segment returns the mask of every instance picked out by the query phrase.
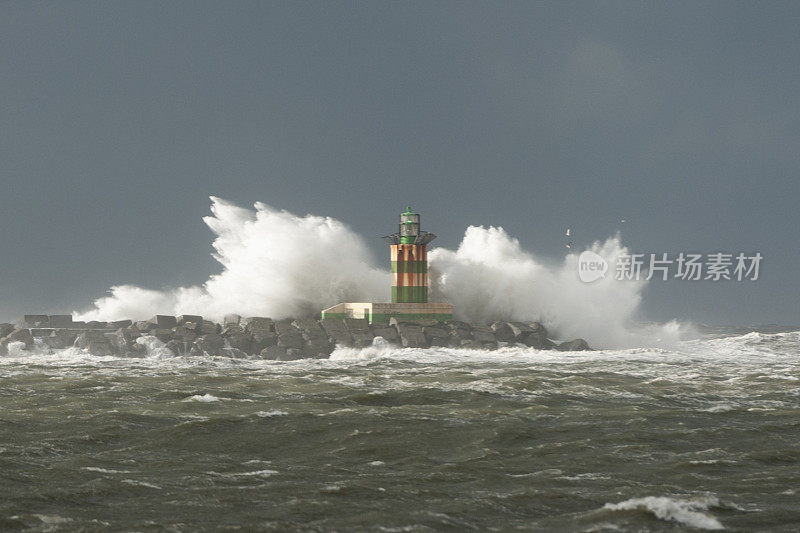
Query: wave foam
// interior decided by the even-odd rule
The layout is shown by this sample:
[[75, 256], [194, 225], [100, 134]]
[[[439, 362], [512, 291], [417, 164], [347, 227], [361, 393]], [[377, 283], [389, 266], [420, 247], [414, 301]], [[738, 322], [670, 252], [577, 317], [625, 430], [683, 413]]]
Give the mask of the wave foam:
[[699, 511], [706, 511], [711, 507], [719, 507], [719, 500], [712, 496], [698, 498], [690, 500], [678, 499], [661, 496], [650, 496], [630, 499], [616, 504], [607, 503], [603, 508], [614, 511], [623, 511], [642, 510], [650, 513], [660, 520], [671, 521], [699, 529], [718, 530], [724, 529], [723, 525], [714, 517]]
[[[156, 313], [175, 314], [199, 314], [218, 321], [227, 313], [277, 318], [314, 315], [322, 309], [343, 301], [387, 301], [389, 278], [387, 265], [375, 263], [361, 238], [339, 220], [309, 214], [301, 217], [257, 202], [252, 211], [211, 196], [211, 215], [202, 219], [215, 234], [213, 257], [222, 265], [222, 272], [211, 276], [201, 285], [163, 290], [153, 290], [131, 285], [112, 286], [107, 296], [95, 300], [93, 309], [74, 313], [79, 320], [145, 319]], [[456, 318], [468, 321], [513, 320], [542, 322], [559, 338], [582, 337], [595, 346], [607, 348], [638, 346], [674, 345], [682, 330], [678, 323], [633, 328], [646, 282], [619, 282], [610, 276], [589, 284], [581, 282], [577, 274], [578, 255], [570, 253], [558, 264], [550, 264], [526, 250], [501, 227], [469, 226], [457, 250], [438, 248], [431, 250], [431, 297], [454, 303]], [[593, 244], [590, 249], [610, 262], [625, 250], [618, 235]]]

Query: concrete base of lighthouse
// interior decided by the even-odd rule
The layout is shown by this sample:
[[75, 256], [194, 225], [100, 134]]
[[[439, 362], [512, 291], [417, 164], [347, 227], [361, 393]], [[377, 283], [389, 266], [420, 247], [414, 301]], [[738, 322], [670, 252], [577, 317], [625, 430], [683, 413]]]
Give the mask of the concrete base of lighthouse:
[[378, 322], [388, 322], [391, 317], [401, 320], [434, 319], [440, 321], [448, 321], [453, 319], [453, 305], [445, 303], [341, 303], [322, 311], [322, 318], [350, 318], [367, 319], [369, 323]]

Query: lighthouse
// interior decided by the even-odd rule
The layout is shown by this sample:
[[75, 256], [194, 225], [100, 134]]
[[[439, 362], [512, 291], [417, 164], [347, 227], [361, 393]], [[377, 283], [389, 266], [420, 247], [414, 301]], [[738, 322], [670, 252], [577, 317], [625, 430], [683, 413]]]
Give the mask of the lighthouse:
[[322, 318], [358, 318], [365, 319], [369, 322], [388, 322], [391, 317], [402, 320], [434, 319], [440, 321], [452, 320], [453, 305], [443, 302], [428, 302], [428, 245], [437, 235], [420, 229], [420, 215], [407, 207], [405, 212], [400, 214], [398, 232], [387, 235], [382, 238], [390, 243], [391, 303], [371, 303], [363, 302], [341, 303], [322, 311]]
[[427, 245], [437, 236], [431, 233], [420, 230], [420, 215], [411, 211], [411, 207], [407, 207], [405, 212], [400, 214], [399, 232], [382, 237], [390, 243], [390, 254], [392, 281], [391, 290], [391, 303], [428, 303], [428, 278]]

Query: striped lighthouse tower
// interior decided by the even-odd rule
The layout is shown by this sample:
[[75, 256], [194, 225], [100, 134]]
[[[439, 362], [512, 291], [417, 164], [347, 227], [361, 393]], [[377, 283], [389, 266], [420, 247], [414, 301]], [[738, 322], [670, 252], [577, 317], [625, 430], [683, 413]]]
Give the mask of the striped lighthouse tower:
[[420, 215], [411, 211], [409, 206], [405, 212], [400, 214], [399, 232], [384, 237], [390, 244], [391, 272], [392, 276], [391, 299], [392, 303], [428, 303], [428, 277], [427, 246], [436, 236], [432, 233], [420, 231]]

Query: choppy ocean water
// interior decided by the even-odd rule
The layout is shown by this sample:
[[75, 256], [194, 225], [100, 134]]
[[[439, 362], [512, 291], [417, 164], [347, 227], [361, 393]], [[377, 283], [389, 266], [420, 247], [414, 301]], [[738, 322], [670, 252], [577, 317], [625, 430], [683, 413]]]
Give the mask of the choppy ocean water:
[[532, 530], [537, 531], [665, 531], [703, 529], [797, 531], [800, 522], [800, 331], [720, 329], [670, 350], [646, 349], [573, 353], [546, 352], [510, 347], [492, 353], [447, 349], [401, 349], [379, 346], [363, 350], [339, 349], [330, 360], [281, 362], [169, 357], [156, 348], [147, 359], [98, 358], [70, 350], [54, 354], [18, 352], [0, 359], [0, 530], [60, 531], [335, 530], [392, 531]]

